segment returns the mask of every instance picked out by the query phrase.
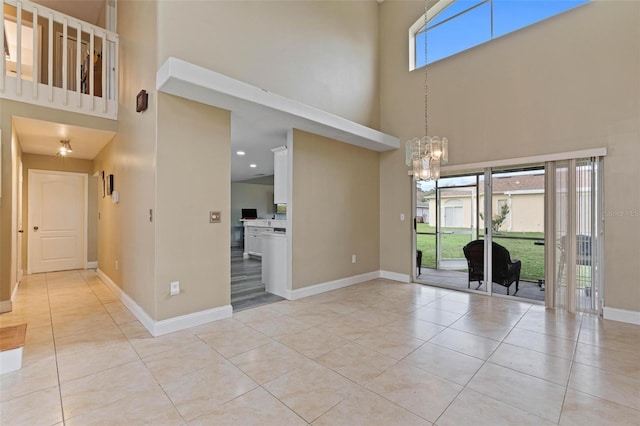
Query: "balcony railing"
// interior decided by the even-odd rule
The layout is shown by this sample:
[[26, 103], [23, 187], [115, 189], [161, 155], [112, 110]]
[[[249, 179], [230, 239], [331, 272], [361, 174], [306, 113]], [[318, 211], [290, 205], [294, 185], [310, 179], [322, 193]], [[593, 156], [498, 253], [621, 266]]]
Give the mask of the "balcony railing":
[[113, 119], [117, 119], [118, 73], [118, 36], [114, 33], [27, 0], [0, 0], [4, 17], [0, 21], [0, 46], [4, 46], [4, 53], [0, 59], [0, 97], [75, 112]]

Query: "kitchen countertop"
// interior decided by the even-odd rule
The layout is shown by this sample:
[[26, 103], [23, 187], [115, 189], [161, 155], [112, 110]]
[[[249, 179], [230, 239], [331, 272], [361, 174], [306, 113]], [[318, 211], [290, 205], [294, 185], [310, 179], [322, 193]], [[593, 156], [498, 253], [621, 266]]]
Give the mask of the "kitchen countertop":
[[256, 227], [267, 227], [286, 228], [286, 219], [249, 219], [251, 220], [244, 219], [240, 219], [245, 227], [249, 226]]

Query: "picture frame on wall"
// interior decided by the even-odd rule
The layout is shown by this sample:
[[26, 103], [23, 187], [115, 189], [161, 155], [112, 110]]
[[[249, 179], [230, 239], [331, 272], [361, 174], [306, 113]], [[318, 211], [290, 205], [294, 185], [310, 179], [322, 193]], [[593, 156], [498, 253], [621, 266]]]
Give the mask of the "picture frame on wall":
[[107, 177], [106, 182], [106, 195], [111, 195], [114, 189], [114, 176], [113, 174], [109, 174]]

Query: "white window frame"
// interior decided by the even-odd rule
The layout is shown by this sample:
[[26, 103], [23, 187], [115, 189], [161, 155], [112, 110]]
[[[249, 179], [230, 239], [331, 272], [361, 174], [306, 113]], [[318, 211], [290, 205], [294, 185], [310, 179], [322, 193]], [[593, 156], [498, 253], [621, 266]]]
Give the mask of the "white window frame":
[[[422, 14], [414, 24], [409, 28], [408, 35], [409, 57], [409, 70], [412, 71], [416, 69], [416, 65], [415, 38], [420, 29], [425, 26], [425, 14]], [[430, 7], [426, 13], [427, 17], [426, 21], [427, 23], [456, 0], [440, 0]]]

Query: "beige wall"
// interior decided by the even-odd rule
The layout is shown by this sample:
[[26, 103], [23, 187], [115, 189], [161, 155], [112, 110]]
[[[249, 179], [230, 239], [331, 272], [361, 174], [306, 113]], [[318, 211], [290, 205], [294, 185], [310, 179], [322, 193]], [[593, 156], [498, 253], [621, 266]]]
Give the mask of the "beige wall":
[[[211, 107], [171, 95], [159, 94], [158, 101], [156, 236], [155, 245], [156, 261], [155, 300], [157, 307], [155, 320], [160, 320], [230, 304], [230, 157], [230, 112]], [[171, 281], [179, 281], [182, 292], [179, 296], [169, 296]], [[222, 223], [209, 223], [209, 211], [222, 211]]]
[[257, 208], [257, 213], [259, 218], [271, 218], [274, 213], [274, 206], [273, 202], [274, 192], [274, 185], [268, 185], [254, 184], [239, 182], [235, 182], [231, 184], [231, 218], [230, 222], [231, 234], [231, 245], [241, 245], [241, 231], [242, 223], [238, 221], [242, 218], [241, 210], [244, 208]]
[[305, 103], [365, 125], [378, 127], [378, 4], [374, 1], [182, 1], [158, 1], [159, 27], [159, 59], [161, 64], [171, 55], [273, 92]]
[[[156, 58], [157, 46], [156, 3], [144, 1], [118, 1], [117, 13], [118, 31], [120, 39], [120, 69], [118, 131], [113, 140], [103, 149], [94, 162], [94, 171], [114, 175], [114, 187], [120, 194], [120, 203], [114, 205], [108, 197], [98, 199], [100, 213], [98, 258], [99, 268], [119, 286], [151, 317], [155, 318], [155, 254], [155, 224], [149, 220], [149, 211], [156, 208], [156, 185], [155, 181], [156, 151], [157, 93], [155, 89]], [[135, 113], [135, 96], [142, 89], [146, 89], [149, 94], [148, 110], [143, 113]], [[114, 267], [117, 260], [119, 268]]]
[[[294, 129], [293, 138], [293, 196], [291, 201], [293, 222], [291, 235], [293, 247], [292, 270], [292, 289], [298, 289], [312, 285], [379, 270], [380, 243], [379, 232], [380, 227], [379, 206], [379, 153]], [[354, 265], [351, 261], [352, 254], [356, 254], [358, 260]]]
[[[93, 172], [93, 161], [80, 159], [57, 157], [33, 154], [23, 154], [22, 158], [23, 164], [23, 183], [22, 187], [23, 195], [23, 209], [22, 213], [23, 229], [27, 229], [29, 225], [28, 220], [29, 170], [33, 169], [38, 170], [60, 171], [80, 173], [88, 175], [88, 209], [87, 232], [87, 258], [88, 262], [97, 261], [98, 204], [98, 186], [97, 179], [92, 176]], [[28, 264], [28, 242], [26, 231], [23, 235], [23, 244], [22, 248], [23, 264], [24, 269], [27, 270]]]
[[[449, 137], [450, 164], [460, 164], [601, 147], [609, 149], [605, 164], [605, 210], [640, 212], [640, 170], [634, 164], [640, 153], [640, 2], [594, 1], [572, 11], [433, 64], [429, 68], [429, 121], [431, 134]], [[422, 1], [386, 1], [381, 4], [381, 131], [399, 136], [402, 141], [423, 133], [424, 71], [408, 72], [408, 55], [406, 47], [407, 28], [424, 12]], [[640, 292], [632, 259], [640, 258], [640, 228], [637, 215], [605, 217], [605, 305], [616, 308], [640, 310]], [[409, 211], [411, 203], [409, 179], [401, 150], [383, 154], [381, 162], [382, 187], [381, 192], [382, 246], [393, 248], [382, 253], [381, 268], [406, 274], [411, 271], [410, 223], [398, 224], [391, 219], [401, 210]]]
[[12, 215], [14, 211], [12, 188], [14, 183], [15, 159], [12, 155], [12, 135], [13, 131], [12, 116], [24, 117], [83, 127], [89, 127], [102, 130], [115, 131], [118, 122], [110, 120], [22, 103], [4, 99], [0, 99], [0, 106], [1, 152], [1, 186], [2, 196], [0, 201], [0, 302], [9, 300], [12, 290], [11, 277], [11, 259], [18, 254], [14, 253], [15, 245], [11, 242], [16, 240], [12, 236]]

